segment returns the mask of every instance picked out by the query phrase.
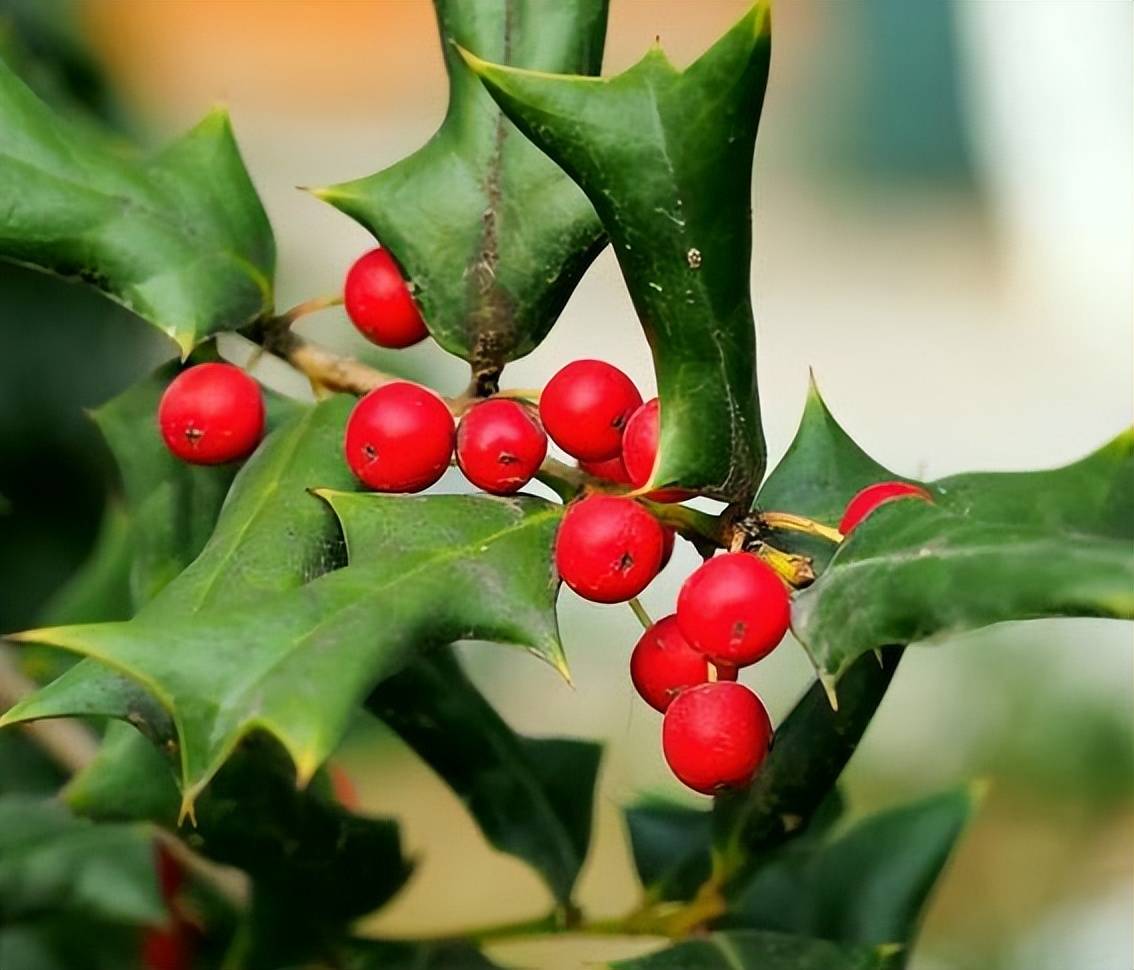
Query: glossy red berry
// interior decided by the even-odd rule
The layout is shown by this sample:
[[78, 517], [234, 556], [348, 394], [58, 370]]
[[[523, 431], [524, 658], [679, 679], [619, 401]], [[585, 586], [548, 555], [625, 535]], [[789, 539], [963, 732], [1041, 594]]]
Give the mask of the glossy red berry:
[[742, 787], [749, 783], [767, 755], [773, 734], [770, 720], [764, 705], [755, 693], [742, 684], [718, 681], [690, 688], [680, 693], [666, 710], [662, 730], [663, 754], [671, 770], [682, 783], [699, 793], [712, 795]]
[[603, 461], [614, 458], [619, 454], [623, 431], [630, 416], [641, 404], [641, 396], [629, 377], [616, 367], [598, 360], [577, 360], [563, 367], [546, 385], [540, 397], [540, 417], [547, 432], [559, 447], [576, 458], [590, 462]]
[[[658, 399], [654, 398], [637, 409], [627, 423], [622, 442], [622, 460], [634, 488], [641, 488], [649, 482], [657, 456], [659, 433], [660, 407]], [[648, 499], [660, 502], [681, 502], [691, 497], [693, 493], [678, 489], [658, 489], [647, 494]]]
[[176, 921], [170, 927], [166, 928], [146, 930], [142, 938], [141, 959], [143, 970], [190, 970], [193, 960], [193, 936], [180, 922]]
[[219, 464], [244, 458], [253, 451], [263, 435], [265, 420], [265, 411], [259, 384], [242, 369], [231, 364], [210, 362], [193, 366], [181, 372], [167, 387], [159, 403], [158, 422], [164, 442], [173, 455], [187, 462], [206, 465]]
[[628, 600], [640, 593], [657, 574], [662, 556], [664, 541], [661, 525], [645, 508], [631, 499], [605, 495], [591, 495], [570, 505], [559, 528], [555, 551], [556, 565], [562, 579], [582, 597], [596, 602], [613, 603]]
[[620, 455], [612, 458], [597, 462], [579, 461], [579, 467], [585, 472], [597, 478], [616, 484], [631, 485], [631, 480]]
[[784, 584], [772, 568], [749, 552], [723, 553], [707, 561], [689, 576], [679, 592], [677, 610], [679, 627], [689, 643], [715, 663], [738, 667], [755, 663], [773, 650], [784, 637], [790, 622], [790, 600]]
[[931, 495], [923, 488], [904, 482], [893, 481], [873, 484], [858, 492], [847, 505], [838, 530], [846, 535], [879, 506], [892, 500], [906, 498], [918, 498], [923, 500], [932, 501]]
[[373, 490], [385, 492], [417, 492], [437, 482], [448, 467], [453, 453], [455, 433], [454, 422], [446, 404], [433, 392], [410, 382], [394, 382], [379, 387], [365, 395], [355, 406], [347, 422], [344, 444], [345, 455], [349, 466], [360, 481]]
[[680, 632], [674, 614], [656, 622], [645, 631], [633, 650], [630, 661], [631, 679], [639, 695], [654, 709], [664, 712], [679, 693], [688, 688], [709, 681], [709, 665], [704, 656], [691, 648]]
[[471, 483], [489, 493], [503, 495], [515, 493], [530, 481], [542, 464], [547, 452], [547, 438], [531, 408], [514, 400], [492, 399], [473, 406], [462, 418], [457, 430], [456, 449], [458, 463], [466, 477]]
[[353, 264], [347, 274], [344, 286], [344, 303], [347, 314], [358, 330], [369, 340], [383, 347], [402, 348], [415, 344], [427, 336], [428, 332], [419, 310], [396, 262], [387, 249], [377, 248], [366, 253]]

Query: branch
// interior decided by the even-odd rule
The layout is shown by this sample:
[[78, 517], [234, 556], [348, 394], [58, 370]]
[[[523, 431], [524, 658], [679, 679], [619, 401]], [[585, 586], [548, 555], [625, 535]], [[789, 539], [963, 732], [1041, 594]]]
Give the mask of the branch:
[[[98, 745], [96, 735], [78, 721], [52, 719], [21, 724], [17, 727], [38, 747], [42, 750], [61, 768], [69, 774], [74, 774], [82, 770], [94, 759]], [[4, 713], [21, 699], [35, 690], [37, 685], [18, 671], [8, 655], [8, 646], [0, 642], [0, 713]]]

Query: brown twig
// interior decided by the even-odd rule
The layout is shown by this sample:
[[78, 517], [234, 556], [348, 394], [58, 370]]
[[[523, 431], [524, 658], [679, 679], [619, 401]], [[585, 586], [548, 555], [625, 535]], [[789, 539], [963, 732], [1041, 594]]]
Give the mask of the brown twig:
[[[97, 752], [98, 742], [94, 733], [77, 721], [57, 719], [21, 723], [18, 728], [62, 769], [70, 774], [77, 773], [89, 765]], [[36, 689], [36, 684], [18, 671], [8, 655], [7, 647], [0, 642], [0, 713], [3, 713]]]

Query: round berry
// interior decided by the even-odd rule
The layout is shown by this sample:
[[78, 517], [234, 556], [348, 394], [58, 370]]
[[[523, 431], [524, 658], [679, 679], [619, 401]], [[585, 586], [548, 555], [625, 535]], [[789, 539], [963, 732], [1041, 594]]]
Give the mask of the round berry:
[[614, 484], [631, 485], [631, 480], [625, 468], [620, 454], [612, 458], [597, 462], [579, 461], [580, 469], [592, 476]]
[[[634, 488], [641, 488], [649, 482], [655, 465], [658, 447], [660, 406], [658, 398], [654, 398], [637, 409], [628, 421], [624, 432], [622, 446], [622, 460]], [[670, 503], [684, 501], [694, 494], [680, 489], [660, 489], [648, 493], [646, 497], [654, 501]]]
[[708, 682], [709, 666], [704, 656], [691, 648], [680, 632], [674, 614], [656, 622], [645, 631], [633, 650], [630, 661], [631, 679], [639, 695], [654, 709], [664, 712], [676, 696], [687, 688]]
[[532, 410], [527, 406], [513, 400], [493, 399], [475, 405], [462, 418], [457, 430], [456, 449], [458, 463], [466, 477], [471, 483], [489, 493], [503, 495], [515, 493], [532, 479], [546, 456], [547, 438]]
[[932, 502], [932, 496], [923, 488], [904, 482], [893, 481], [873, 484], [858, 492], [847, 505], [838, 530], [845, 535], [852, 531], [857, 525], [879, 506], [892, 500], [904, 498], [917, 498]]
[[612, 603], [626, 601], [639, 594], [657, 574], [662, 556], [664, 539], [661, 525], [646, 509], [631, 499], [605, 495], [592, 495], [570, 504], [557, 534], [555, 553], [556, 565], [562, 579], [582, 597], [599, 603]]
[[454, 421], [445, 403], [433, 392], [410, 382], [394, 382], [376, 388], [359, 400], [347, 421], [344, 444], [347, 463], [359, 480], [373, 490], [385, 492], [417, 492], [437, 482], [449, 465], [453, 451], [455, 432]]
[[263, 435], [265, 420], [265, 411], [259, 384], [240, 368], [226, 363], [203, 363], [184, 370], [166, 388], [158, 407], [158, 422], [165, 444], [175, 456], [190, 463], [208, 465], [225, 463], [246, 457], [253, 451]]
[[344, 303], [347, 314], [358, 330], [371, 342], [387, 348], [402, 348], [415, 344], [427, 336], [428, 332], [420, 312], [395, 260], [386, 249], [378, 248], [366, 253], [353, 264], [347, 274], [344, 286]]
[[603, 461], [614, 458], [619, 454], [623, 430], [629, 417], [641, 404], [641, 396], [629, 377], [612, 365], [596, 360], [577, 360], [563, 367], [546, 385], [540, 397], [540, 417], [547, 432], [559, 447], [574, 457], [590, 462]]
[[767, 711], [757, 695], [743, 684], [719, 681], [689, 688], [678, 695], [665, 712], [662, 730], [663, 755], [675, 776], [688, 787], [703, 794], [712, 795], [745, 786], [752, 779], [768, 752], [773, 732]]
[[722, 554], [707, 561], [689, 576], [679, 592], [677, 607], [678, 624], [689, 643], [715, 663], [741, 668], [756, 662], [772, 651], [784, 637], [790, 623], [790, 601], [786, 588], [776, 572], [756, 556], [745, 552]]

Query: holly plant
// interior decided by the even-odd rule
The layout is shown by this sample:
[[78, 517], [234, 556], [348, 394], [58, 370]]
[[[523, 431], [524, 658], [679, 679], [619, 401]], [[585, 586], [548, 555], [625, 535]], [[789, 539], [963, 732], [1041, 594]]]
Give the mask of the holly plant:
[[[760, 416], [750, 279], [752, 159], [771, 58], [769, 9], [759, 4], [684, 70], [655, 46], [623, 74], [600, 78], [606, 0], [435, 0], [451, 101], [441, 128], [419, 151], [379, 173], [313, 191], [377, 238], [347, 271], [342, 293], [274, 310], [274, 235], [222, 111], [155, 155], [139, 155], [93, 125], [57, 114], [0, 64], [0, 257], [93, 285], [173, 340], [177, 357], [92, 413], [119, 465], [123, 494], [83, 579], [94, 591], [127, 590], [121, 615], [92, 609], [10, 637], [25, 678], [40, 682], [4, 714], [5, 726], [75, 716], [110, 725], [55, 800], [0, 777], [0, 965], [270, 968], [474, 968], [508, 964], [503, 941], [543, 933], [645, 938], [622, 969], [862, 970], [903, 966], [929, 893], [976, 805], [973, 790], [948, 791], [847, 824], [838, 779], [895, 675], [905, 645], [1008, 620], [1058, 616], [1134, 617], [1134, 434], [1128, 431], [1066, 468], [915, 481], [879, 465], [842, 428], [812, 385], [794, 443], [768, 475]], [[517, 735], [468, 679], [450, 645], [472, 639], [517, 646], [570, 677], [555, 615], [562, 582], [594, 604], [631, 604], [645, 631], [626, 656], [633, 687], [655, 714], [673, 791], [625, 807], [625, 824], [642, 890], [637, 905], [617, 917], [583, 912], [573, 894], [588, 849], [601, 747], [591, 741]], [[460, 797], [490, 845], [529, 864], [545, 883], [548, 903], [527, 921], [423, 939], [376, 939], [356, 927], [413, 878], [396, 821], [360, 814], [349, 779], [329, 761], [362, 708], [383, 721]], [[653, 356], [658, 395], [650, 400], [609, 360], [567, 360], [542, 391], [507, 387], [506, 365], [540, 345], [596, 254], [611, 245]], [[341, 302], [357, 330], [383, 348], [431, 341], [470, 364], [468, 388], [452, 397], [338, 355], [294, 332], [299, 317]], [[781, 646], [789, 629], [816, 668], [815, 682], [778, 724], [739, 673]], [[286, 399], [219, 354], [215, 336], [235, 331], [308, 378], [316, 402]], [[666, 566], [675, 542], [690, 543], [704, 562], [686, 577], [671, 613], [654, 622], [635, 599]], [[434, 488], [454, 463], [475, 493], [443, 494]]]

